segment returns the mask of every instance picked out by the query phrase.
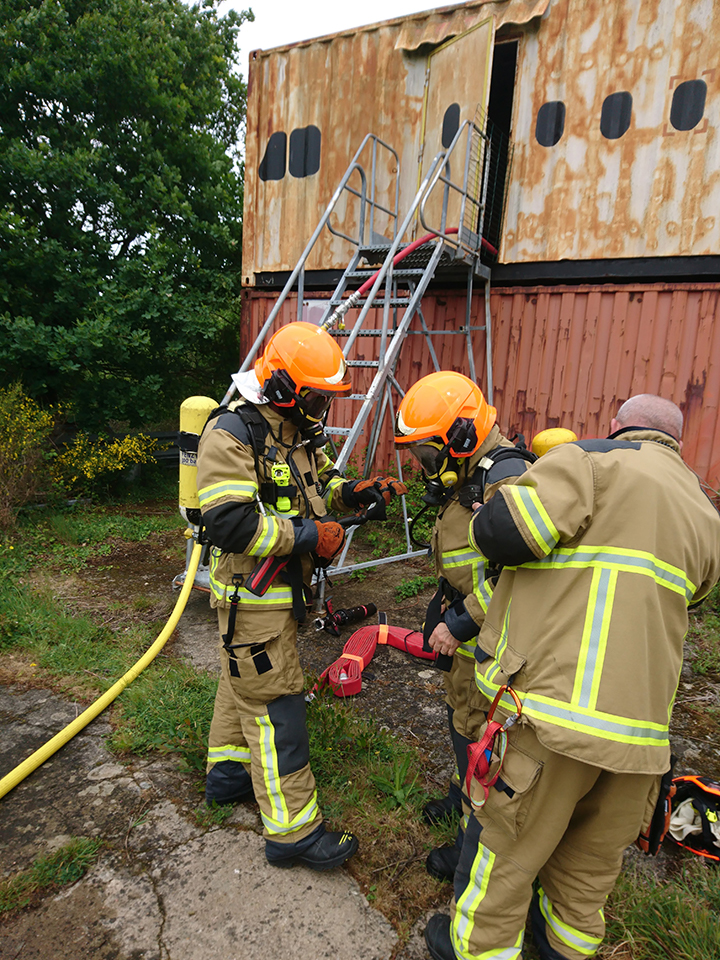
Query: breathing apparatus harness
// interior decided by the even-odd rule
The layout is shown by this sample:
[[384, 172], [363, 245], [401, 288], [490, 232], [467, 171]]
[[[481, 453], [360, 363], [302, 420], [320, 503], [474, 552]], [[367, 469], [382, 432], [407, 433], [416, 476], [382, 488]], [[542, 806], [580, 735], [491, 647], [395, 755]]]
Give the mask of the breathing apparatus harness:
[[[472, 476], [455, 494], [453, 489], [458, 479], [456, 470], [446, 470], [433, 477], [425, 477], [425, 493], [422, 499], [425, 505], [411, 521], [409, 527], [410, 538], [414, 545], [422, 549], [430, 549], [430, 544], [416, 539], [413, 534], [415, 525], [430, 507], [443, 507], [455, 498], [462, 506], [471, 509], [474, 502], [483, 503], [489, 474], [495, 466], [504, 460], [521, 458], [532, 464], [538, 457], [527, 448], [523, 434], [516, 434], [512, 439], [514, 447], [498, 446], [482, 457], [476, 466]], [[437, 453], [436, 462], [447, 464], [456, 459], [452, 452], [452, 442], [450, 438], [448, 443]]]
[[[311, 514], [310, 505], [301, 474], [294, 460], [293, 454], [304, 445], [312, 452], [320, 446], [316, 431], [311, 429], [310, 436], [301, 435], [301, 440], [291, 447], [275, 435], [271, 426], [254, 405], [242, 403], [236, 406], [223, 405], [212, 410], [208, 417], [207, 423], [226, 413], [235, 413], [247, 428], [259, 483], [257, 502], [261, 515], [265, 515], [265, 505], [270, 506], [283, 513], [289, 512], [294, 497], [300, 492], [304, 498], [307, 516]], [[305, 619], [307, 601], [300, 556], [290, 556], [282, 571], [292, 590], [293, 614], [300, 623]], [[239, 592], [246, 579], [240, 574], [235, 574], [232, 579], [234, 590], [230, 598], [230, 607], [227, 632], [222, 638], [224, 647], [233, 659], [232, 649], [249, 644], [233, 644]], [[276, 444], [287, 449], [285, 462], [277, 462], [278, 450]], [[268, 432], [274, 441], [266, 452], [265, 448]], [[313, 479], [306, 475], [305, 480], [308, 485]], [[291, 474], [296, 483], [290, 482]], [[320, 494], [319, 480], [316, 486]], [[269, 475], [271, 480], [262, 480]]]

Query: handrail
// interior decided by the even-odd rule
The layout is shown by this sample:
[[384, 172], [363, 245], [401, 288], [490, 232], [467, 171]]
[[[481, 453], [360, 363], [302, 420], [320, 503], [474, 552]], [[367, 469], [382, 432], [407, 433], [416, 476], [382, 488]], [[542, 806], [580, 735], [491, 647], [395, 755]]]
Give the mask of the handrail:
[[[365, 178], [364, 170], [357, 161], [369, 141], [374, 141], [373, 160], [373, 179], [375, 172], [376, 145], [379, 144], [392, 153], [397, 162], [396, 183], [396, 212], [394, 216], [396, 226], [399, 200], [400, 158], [394, 149], [374, 134], [369, 133], [364, 138], [336, 189], [321, 218], [275, 304], [244, 360], [238, 372], [243, 373], [249, 368], [288, 295], [292, 289], [324, 227], [328, 224], [329, 218], [332, 213], [355, 170], [361, 171], [361, 178]], [[227, 405], [235, 391], [235, 383], [232, 382], [221, 403]], [[360, 223], [360, 237], [364, 232], [364, 216]]]
[[[485, 204], [486, 178], [485, 176], [477, 196], [472, 196], [469, 191], [469, 183], [473, 133], [483, 140], [487, 140], [486, 133], [472, 120], [465, 120], [460, 126], [448, 148], [444, 153], [444, 163], [438, 167], [431, 183], [420, 206], [419, 219], [423, 228], [464, 249], [475, 257], [483, 245], [494, 250], [482, 236], [482, 226], [480, 220]], [[440, 228], [433, 227], [426, 221], [426, 204], [433, 194], [438, 182], [444, 184], [443, 202]], [[457, 238], [450, 238], [446, 232], [447, 207], [451, 189], [461, 195], [461, 205]], [[466, 139], [465, 158], [462, 185], [454, 183], [449, 172], [449, 160], [464, 135]], [[477, 244], [471, 245], [463, 235], [463, 229], [468, 230], [465, 224], [465, 216], [468, 203], [477, 209], [477, 220], [476, 229], [469, 232], [477, 236]], [[475, 162], [480, 163], [479, 155]]]

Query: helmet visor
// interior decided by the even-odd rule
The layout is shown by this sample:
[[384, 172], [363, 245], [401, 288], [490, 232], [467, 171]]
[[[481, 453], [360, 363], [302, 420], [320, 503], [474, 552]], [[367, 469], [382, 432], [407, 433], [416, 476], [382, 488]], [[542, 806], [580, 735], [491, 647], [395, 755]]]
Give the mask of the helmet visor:
[[299, 397], [298, 404], [304, 415], [314, 420], [320, 420], [324, 417], [328, 410], [335, 394], [330, 392], [326, 393], [315, 390], [311, 388], [301, 388], [298, 395]]
[[434, 478], [442, 472], [447, 462], [447, 456], [444, 443], [441, 438], [433, 438], [408, 444], [407, 448], [419, 463], [425, 475], [429, 478]]

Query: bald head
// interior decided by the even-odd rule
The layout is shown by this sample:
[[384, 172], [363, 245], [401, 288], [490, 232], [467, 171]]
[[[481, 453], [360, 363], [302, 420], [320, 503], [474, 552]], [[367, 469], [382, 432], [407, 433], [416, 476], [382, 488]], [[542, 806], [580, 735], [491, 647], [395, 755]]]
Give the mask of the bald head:
[[611, 427], [612, 432], [630, 426], [644, 427], [664, 431], [679, 441], [682, 434], [683, 418], [682, 413], [678, 406], [670, 401], [652, 394], [641, 394], [630, 398], [623, 404], [618, 411]]

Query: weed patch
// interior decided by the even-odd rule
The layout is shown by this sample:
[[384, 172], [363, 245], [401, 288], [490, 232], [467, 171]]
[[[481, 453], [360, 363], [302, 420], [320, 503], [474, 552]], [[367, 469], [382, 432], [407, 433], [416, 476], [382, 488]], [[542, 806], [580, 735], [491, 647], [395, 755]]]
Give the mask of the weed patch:
[[48, 855], [37, 859], [30, 868], [0, 882], [0, 914], [20, 909], [29, 905], [39, 891], [54, 889], [74, 882], [82, 877], [97, 858], [101, 843], [100, 839], [72, 838], [69, 843]]
[[395, 590], [395, 596], [396, 600], [401, 601], [415, 597], [420, 593], [429, 588], [437, 586], [437, 578], [429, 574], [421, 574], [410, 578], [403, 579], [398, 585]]
[[678, 960], [695, 960], [720, 956], [720, 873], [715, 865], [694, 860], [681, 865], [678, 875], [665, 882], [640, 872], [631, 872], [621, 875], [609, 899], [606, 913], [608, 922], [606, 946], [599, 956], [608, 958], [619, 956], [620, 945], [626, 944], [631, 960], [663, 960], [668, 957]]

